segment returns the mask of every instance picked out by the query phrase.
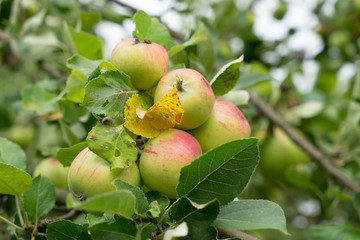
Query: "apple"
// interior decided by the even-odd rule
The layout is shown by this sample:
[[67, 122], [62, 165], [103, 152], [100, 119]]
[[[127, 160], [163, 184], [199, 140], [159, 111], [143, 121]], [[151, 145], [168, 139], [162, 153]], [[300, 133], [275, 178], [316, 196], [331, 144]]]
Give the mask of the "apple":
[[160, 100], [164, 95], [172, 90], [175, 85], [178, 90], [178, 95], [184, 111], [182, 123], [175, 127], [186, 130], [193, 129], [204, 123], [209, 117], [214, 105], [215, 97], [212, 89], [208, 81], [197, 71], [190, 69], [177, 69], [172, 71], [171, 71], [164, 75], [159, 82], [154, 95], [154, 101], [156, 102]]
[[135, 186], [140, 186], [140, 175], [138, 167], [136, 163], [134, 163], [127, 168], [115, 170], [110, 170], [110, 163], [100, 157], [94, 153], [88, 148], [83, 149], [73, 161], [70, 167], [68, 175], [68, 183], [69, 189], [74, 195], [80, 199], [82, 199], [107, 192], [115, 191], [116, 189], [112, 182], [117, 179], [119, 179]]
[[302, 163], [306, 163], [310, 161], [310, 157], [297, 145], [279, 128], [274, 128], [273, 135], [264, 141], [260, 148], [261, 157], [259, 166], [265, 176], [267, 176], [273, 179], [283, 180], [285, 177], [285, 172], [288, 167], [300, 164]]
[[57, 188], [66, 189], [68, 186], [67, 181], [67, 177], [69, 169], [69, 167], [64, 167], [56, 158], [52, 157], [43, 160], [37, 165], [34, 171], [34, 177], [35, 177], [41, 174], [42, 175], [47, 177], [53, 185]]
[[201, 148], [196, 139], [186, 132], [178, 129], [168, 129], [155, 138], [150, 139], [145, 145], [140, 157], [139, 166], [142, 179], [147, 188], [154, 191], [157, 191], [171, 198], [177, 198], [176, 186], [178, 184], [181, 168], [189, 164], [202, 154]]
[[29, 124], [29, 125], [24, 126], [22, 125], [15, 125], [13, 126], [7, 131], [6, 136], [8, 139], [16, 143], [22, 147], [23, 148], [25, 148], [34, 141], [36, 133], [35, 134], [35, 130], [33, 126]]
[[131, 38], [120, 41], [115, 47], [112, 52], [110, 61], [117, 69], [124, 72], [130, 76], [133, 85], [136, 89], [143, 90], [148, 90], [155, 86], [160, 79], [167, 71], [169, 59], [167, 52], [161, 45], [147, 41], [142, 42], [136, 38]]
[[215, 101], [214, 107], [208, 120], [203, 124], [199, 127], [188, 132], [197, 139], [201, 146], [202, 150], [204, 153], [215, 147], [227, 142], [237, 139], [245, 138], [249, 137], [251, 133], [251, 129], [247, 120], [240, 110], [233, 104], [225, 100], [217, 99]]

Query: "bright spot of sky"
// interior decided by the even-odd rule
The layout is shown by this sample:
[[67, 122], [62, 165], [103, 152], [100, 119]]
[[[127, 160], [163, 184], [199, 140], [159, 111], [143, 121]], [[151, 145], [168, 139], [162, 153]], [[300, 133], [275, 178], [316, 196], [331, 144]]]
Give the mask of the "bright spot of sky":
[[321, 207], [319, 201], [315, 199], [308, 199], [303, 201], [298, 204], [297, 209], [300, 214], [304, 216], [310, 217], [314, 217], [318, 216], [321, 212]]

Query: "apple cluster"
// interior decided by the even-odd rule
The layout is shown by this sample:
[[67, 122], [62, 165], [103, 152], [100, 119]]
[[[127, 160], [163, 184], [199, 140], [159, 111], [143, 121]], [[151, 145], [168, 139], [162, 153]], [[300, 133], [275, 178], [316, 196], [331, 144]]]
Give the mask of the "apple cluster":
[[158, 101], [176, 86], [180, 101], [184, 111], [182, 122], [174, 128], [163, 131], [160, 135], [147, 141], [140, 155], [138, 162], [125, 169], [115, 171], [111, 170], [109, 163], [86, 148], [75, 158], [70, 167], [67, 179], [70, 191], [79, 198], [91, 197], [97, 194], [116, 190], [111, 181], [119, 179], [136, 186], [143, 184], [150, 190], [157, 191], [171, 198], [177, 198], [176, 186], [178, 184], [181, 168], [189, 164], [201, 155], [222, 144], [232, 140], [249, 137], [251, 130], [248, 122], [240, 110], [233, 104], [224, 100], [216, 99], [213, 91], [209, 83], [202, 74], [195, 70], [186, 68], [168, 71], [169, 58], [166, 50], [160, 45], [147, 41], [141, 41], [137, 38], [121, 40], [112, 51], [111, 62], [118, 70], [127, 73], [131, 78], [132, 84], [137, 90], [153, 92], [154, 102]]

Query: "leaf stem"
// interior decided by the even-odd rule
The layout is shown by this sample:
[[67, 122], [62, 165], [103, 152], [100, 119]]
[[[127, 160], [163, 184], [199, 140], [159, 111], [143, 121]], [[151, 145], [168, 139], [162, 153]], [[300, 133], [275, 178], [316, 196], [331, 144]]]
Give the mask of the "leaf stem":
[[1, 216], [0, 217], [1, 221], [2, 220], [11, 226], [20, 231], [25, 231], [24, 229], [14, 223], [7, 219]]
[[25, 221], [25, 226], [28, 228], [30, 225], [28, 215], [23, 206], [24, 206], [23, 201], [24, 200], [20, 199], [21, 209], [22, 207]]
[[16, 205], [17, 209], [20, 222], [21, 225], [24, 226], [24, 220], [22, 214], [21, 208], [20, 205], [20, 201], [19, 196], [17, 196], [15, 197], [16, 201]]
[[36, 219], [35, 223], [34, 228], [31, 235], [32, 235], [31, 240], [35, 240], [35, 238], [37, 234], [35, 233], [37, 233], [38, 225], [38, 218], [36, 215]]
[[175, 203], [179, 201], [180, 198], [179, 198], [175, 201], [174, 201], [172, 205], [167, 208], [160, 218], [157, 225], [160, 225], [166, 216], [170, 211], [172, 207]]
[[12, 8], [10, 16], [10, 20], [9, 21], [11, 25], [15, 25], [17, 21], [18, 16], [19, 14], [20, 4], [19, 0], [15, 0], [14, 2], [13, 0]]

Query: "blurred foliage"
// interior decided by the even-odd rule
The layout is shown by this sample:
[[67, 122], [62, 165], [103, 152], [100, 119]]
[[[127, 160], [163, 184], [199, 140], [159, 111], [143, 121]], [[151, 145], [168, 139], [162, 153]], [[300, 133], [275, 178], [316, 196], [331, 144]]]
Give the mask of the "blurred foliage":
[[[339, 1], [322, 0], [306, 3], [310, 20], [308, 27], [300, 22], [309, 20], [300, 15], [291, 23], [291, 16], [300, 8], [293, 1], [275, 0], [269, 6], [263, 1], [204, 0], [200, 1], [179, 0], [174, 2], [170, 12], [178, 14], [182, 20], [181, 32], [185, 37], [184, 41], [173, 39], [168, 49], [171, 53], [171, 67], [185, 66], [199, 70], [209, 81], [220, 67], [244, 54], [245, 63], [240, 66], [240, 78], [234, 90], [250, 89], [270, 105], [319, 149], [330, 157], [347, 175], [360, 185], [360, 1]], [[64, 90], [68, 75], [73, 88], [84, 83], [82, 77], [86, 69], [78, 69], [66, 60], [76, 54], [96, 61], [107, 57], [105, 40], [98, 27], [100, 23], [115, 24], [127, 31], [126, 27], [131, 21], [131, 10], [112, 1], [38, 0], [2, 0], [0, 6], [0, 136], [10, 139], [23, 147], [27, 155], [29, 172], [33, 171], [35, 165], [43, 158], [55, 155], [58, 149], [85, 140], [88, 132], [97, 120], [84, 108], [68, 92]], [[285, 170], [284, 178], [269, 178], [261, 167], [256, 172], [250, 184], [240, 198], [252, 198], [267, 199], [277, 202], [285, 211], [292, 239], [330, 239], [323, 236], [331, 231], [351, 237], [360, 228], [352, 229], [359, 223], [359, 198], [353, 199], [351, 193], [328, 177], [318, 165], [311, 161], [302, 165], [291, 164]], [[266, 144], [273, 138], [273, 126], [251, 106], [241, 104], [242, 109], [251, 123], [253, 134]], [[275, 35], [275, 27], [260, 24], [263, 18], [269, 22], [287, 27], [283, 36]], [[279, 233], [270, 231], [251, 233], [262, 239], [280, 239]], [[341, 228], [321, 227], [323, 223], [339, 225], [346, 223], [348, 227]], [[311, 39], [302, 38], [304, 32], [310, 32]], [[0, 225], [0, 239], [6, 238], [2, 233], [3, 225]], [[1, 201], [0, 214], [4, 211], [3, 197]], [[240, 102], [235, 96], [231, 95], [234, 102]], [[267, 35], [259, 32], [259, 26]]]

